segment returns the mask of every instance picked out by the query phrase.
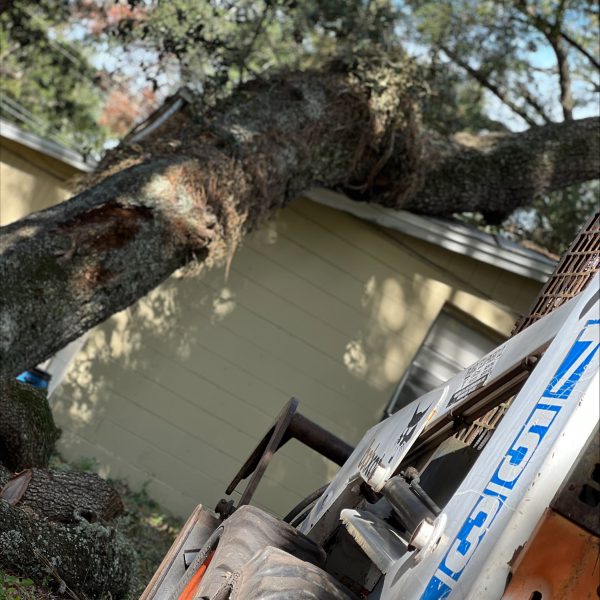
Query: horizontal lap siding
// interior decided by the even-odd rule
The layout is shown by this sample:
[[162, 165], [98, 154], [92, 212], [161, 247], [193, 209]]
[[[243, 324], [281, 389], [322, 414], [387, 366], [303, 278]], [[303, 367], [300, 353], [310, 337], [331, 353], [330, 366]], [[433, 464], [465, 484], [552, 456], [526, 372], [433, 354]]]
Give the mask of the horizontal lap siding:
[[0, 148], [0, 225], [6, 225], [24, 217], [28, 214], [51, 206], [65, 199], [68, 195], [68, 190], [64, 180], [45, 170], [42, 165], [37, 164], [40, 160], [39, 156], [23, 147], [18, 148], [26, 155], [21, 157], [5, 147], [2, 140]]
[[[128, 478], [135, 487], [146, 484], [150, 494], [173, 511], [184, 516], [199, 502], [214, 507], [229, 481], [290, 396], [299, 397], [301, 412], [353, 444], [379, 419], [394, 386], [413, 357], [433, 320], [446, 300], [474, 313], [483, 321], [506, 333], [516, 313], [525, 309], [537, 289], [533, 283], [465, 258], [377, 228], [342, 213], [302, 200], [281, 213], [279, 219], [248, 239], [234, 258], [227, 278], [221, 269], [196, 277], [174, 276], [135, 305], [94, 330], [53, 400], [57, 422], [66, 431], [59, 448], [70, 458], [95, 455], [104, 474]], [[335, 465], [292, 441], [274, 459], [254, 498], [257, 505], [281, 514], [335, 473]], [[495, 291], [504, 297], [512, 312], [481, 299]]]

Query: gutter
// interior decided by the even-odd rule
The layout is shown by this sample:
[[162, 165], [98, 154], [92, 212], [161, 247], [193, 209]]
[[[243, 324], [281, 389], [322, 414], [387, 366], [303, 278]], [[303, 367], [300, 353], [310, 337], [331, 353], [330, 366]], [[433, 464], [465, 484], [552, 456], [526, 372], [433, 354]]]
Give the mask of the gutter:
[[500, 237], [484, 233], [472, 227], [433, 217], [426, 217], [401, 210], [395, 210], [378, 205], [355, 201], [342, 194], [321, 188], [313, 188], [301, 195], [317, 203], [345, 212], [361, 219], [399, 232], [507, 271], [544, 283], [554, 270], [555, 262], [541, 254]]

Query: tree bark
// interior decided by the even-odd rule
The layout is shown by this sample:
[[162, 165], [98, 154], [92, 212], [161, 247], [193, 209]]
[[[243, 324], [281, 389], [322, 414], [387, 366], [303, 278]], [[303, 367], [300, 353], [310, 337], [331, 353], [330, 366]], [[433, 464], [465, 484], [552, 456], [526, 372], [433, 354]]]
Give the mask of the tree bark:
[[183, 121], [165, 137], [122, 147], [105, 159], [102, 172], [93, 179], [93, 187], [68, 201], [5, 227], [0, 241], [2, 293], [0, 304], [0, 372], [14, 374], [43, 360], [94, 325], [137, 300], [192, 258], [212, 262], [230, 253], [243, 235], [315, 182], [331, 186], [346, 184], [364, 185], [373, 167], [390, 146], [391, 133], [396, 125], [402, 130], [396, 141], [396, 150], [405, 146], [402, 177], [406, 187], [416, 171], [414, 139], [416, 135], [412, 70], [377, 63], [374, 68], [360, 63], [351, 70], [341, 68], [324, 72], [293, 73], [266, 81], [247, 84], [200, 121]]
[[596, 117], [538, 127], [516, 134], [492, 134], [485, 136], [459, 136], [451, 143], [431, 139], [427, 149], [431, 165], [426, 172], [422, 188], [404, 205], [405, 209], [416, 213], [446, 215], [463, 212], [478, 212], [506, 217], [517, 208], [524, 206], [534, 198], [585, 181], [597, 178], [600, 171], [600, 140], [598, 134], [600, 120]]
[[45, 393], [33, 387], [13, 379], [0, 379], [0, 463], [13, 472], [32, 467], [46, 467], [60, 433], [55, 425]]
[[180, 119], [164, 136], [121, 147], [104, 161], [101, 172], [89, 183], [92, 187], [70, 200], [5, 227], [0, 242], [0, 280], [0, 372], [11, 376], [41, 361], [117, 311], [127, 307], [193, 258], [209, 264], [231, 253], [242, 236], [311, 185], [339, 188], [366, 200], [428, 214], [450, 214], [457, 211], [508, 211], [533, 199], [535, 195], [598, 176], [597, 119], [575, 122], [560, 130], [551, 125], [523, 134], [485, 140], [483, 147], [436, 141], [418, 131], [414, 74], [409, 65], [391, 66], [374, 60], [367, 66], [359, 61], [352, 69], [296, 73], [246, 85], [201, 119]]
[[3, 487], [7, 481], [11, 478], [12, 474], [5, 466], [0, 463], [0, 487]]
[[54, 522], [73, 523], [84, 519], [89, 522], [110, 521], [123, 512], [124, 508], [120, 497], [115, 488], [96, 474], [76, 471], [65, 471], [41, 469], [28, 469], [12, 477], [0, 491], [0, 497], [13, 506], [30, 510], [36, 514]]
[[560, 91], [560, 101], [563, 113], [563, 116], [566, 121], [573, 119], [573, 114], [574, 100], [572, 95], [571, 82], [571, 77], [566, 50], [564, 47], [559, 31], [553, 31], [546, 36], [556, 56]]
[[76, 594], [89, 596], [92, 600], [105, 597], [122, 598], [127, 593], [132, 575], [135, 561], [133, 549], [121, 534], [114, 529], [98, 524], [90, 524], [84, 521], [76, 525], [67, 525], [55, 523], [37, 517], [28, 511], [10, 506], [7, 502], [0, 500], [0, 566], [22, 576], [41, 582], [55, 572]]

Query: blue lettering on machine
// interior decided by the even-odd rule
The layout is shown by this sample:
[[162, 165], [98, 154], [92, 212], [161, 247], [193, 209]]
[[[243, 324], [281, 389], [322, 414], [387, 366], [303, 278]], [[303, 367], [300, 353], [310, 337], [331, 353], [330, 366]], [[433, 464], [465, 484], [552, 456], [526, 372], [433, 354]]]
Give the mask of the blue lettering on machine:
[[499, 514], [535, 453], [553, 425], [557, 417], [569, 399], [575, 387], [598, 352], [600, 320], [589, 320], [582, 329], [528, 417], [475, 503], [423, 593], [420, 600], [440, 600], [449, 596], [475, 552]]

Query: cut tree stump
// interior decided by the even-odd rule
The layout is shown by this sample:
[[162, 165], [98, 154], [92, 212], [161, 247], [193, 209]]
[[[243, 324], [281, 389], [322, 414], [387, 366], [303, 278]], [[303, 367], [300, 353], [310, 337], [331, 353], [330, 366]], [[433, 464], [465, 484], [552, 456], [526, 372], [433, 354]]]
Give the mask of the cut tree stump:
[[76, 471], [65, 471], [33, 468], [22, 472], [12, 477], [0, 491], [0, 497], [13, 506], [30, 509], [38, 515], [55, 522], [72, 523], [84, 519], [91, 523], [99, 521], [110, 521], [123, 512], [124, 508], [120, 497], [114, 487], [96, 474]]
[[15, 472], [32, 467], [46, 467], [56, 441], [60, 434], [60, 430], [56, 428], [53, 418], [45, 393], [29, 385], [12, 378], [0, 379], [0, 462], [11, 471]]

